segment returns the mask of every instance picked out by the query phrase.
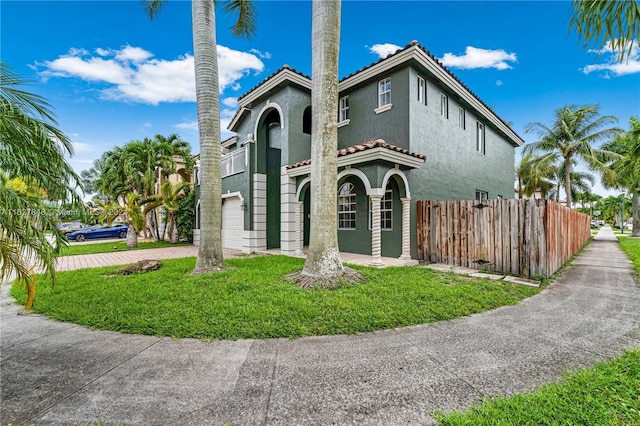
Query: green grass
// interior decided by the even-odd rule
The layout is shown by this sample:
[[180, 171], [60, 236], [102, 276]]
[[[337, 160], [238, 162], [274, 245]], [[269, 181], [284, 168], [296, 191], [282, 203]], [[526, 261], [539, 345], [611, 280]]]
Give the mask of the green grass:
[[[204, 340], [223, 339], [293, 337], [317, 335], [349, 334], [447, 320], [511, 304], [539, 292], [536, 288], [433, 271], [422, 267], [388, 268], [381, 269], [353, 266], [366, 278], [366, 283], [330, 290], [304, 290], [291, 282], [284, 276], [302, 268], [304, 260], [285, 256], [259, 256], [226, 260], [226, 269], [220, 272], [196, 276], [189, 275], [195, 264], [195, 258], [165, 260], [160, 271], [128, 276], [113, 276], [118, 267], [107, 267], [58, 273], [58, 283], [53, 290], [42, 276], [34, 311], [59, 320], [72, 322], [95, 328], [150, 335], [199, 338]], [[15, 285], [10, 293], [22, 304], [25, 299], [24, 289]]]
[[547, 384], [533, 393], [502, 397], [486, 401], [464, 412], [440, 413], [433, 413], [442, 426], [474, 425], [472, 426], [524, 425], [640, 425], [640, 348], [636, 348], [611, 361], [600, 363], [590, 369], [576, 371], [566, 374], [564, 380], [557, 384]]
[[622, 249], [627, 255], [629, 257], [633, 264], [637, 274], [640, 276], [640, 239], [623, 237], [619, 236], [618, 239]]
[[[137, 248], [129, 249], [126, 245], [126, 241], [122, 241], [91, 244], [77, 244], [71, 243], [66, 247], [62, 249], [61, 256], [69, 256], [91, 254], [104, 253], [120, 251], [124, 251], [144, 249], [159, 248], [172, 246], [169, 242], [163, 241], [139, 242]], [[176, 245], [185, 245], [189, 243], [179, 243]]]

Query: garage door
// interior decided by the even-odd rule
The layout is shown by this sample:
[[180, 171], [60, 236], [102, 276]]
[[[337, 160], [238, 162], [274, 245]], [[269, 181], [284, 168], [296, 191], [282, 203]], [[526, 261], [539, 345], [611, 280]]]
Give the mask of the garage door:
[[223, 199], [222, 210], [222, 242], [223, 248], [239, 250], [242, 250], [243, 240], [243, 216], [241, 206], [241, 199], [238, 197], [229, 197]]

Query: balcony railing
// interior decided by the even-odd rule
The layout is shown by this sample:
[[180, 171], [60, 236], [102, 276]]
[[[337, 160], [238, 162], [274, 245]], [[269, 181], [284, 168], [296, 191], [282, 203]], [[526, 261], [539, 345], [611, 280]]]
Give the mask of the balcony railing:
[[229, 153], [221, 157], [221, 172], [222, 178], [233, 175], [239, 173], [244, 172], [245, 168], [245, 148], [240, 148]]

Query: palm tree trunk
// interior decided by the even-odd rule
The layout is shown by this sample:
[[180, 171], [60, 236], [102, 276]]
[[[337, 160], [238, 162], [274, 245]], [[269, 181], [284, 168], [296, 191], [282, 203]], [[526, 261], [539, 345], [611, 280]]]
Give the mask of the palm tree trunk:
[[640, 237], [640, 191], [635, 191], [632, 196], [632, 203], [633, 227], [631, 237]]
[[135, 231], [134, 227], [130, 224], [128, 226], [126, 241], [126, 244], [128, 248], [136, 248], [137, 246], [137, 234]]
[[221, 182], [220, 159], [220, 118], [218, 69], [215, 27], [215, 13], [214, 2], [210, 0], [192, 0], [192, 11], [197, 110], [200, 145], [201, 203], [201, 229], [199, 250], [194, 273], [201, 273], [221, 268], [223, 264], [223, 256], [221, 234]]
[[305, 275], [328, 277], [337, 275], [344, 270], [340, 257], [337, 234], [337, 162], [338, 134], [337, 129], [338, 87], [338, 61], [339, 51], [341, 2], [337, 0], [314, 0], [312, 6], [312, 108], [311, 175], [311, 215], [309, 248], [303, 271]]
[[570, 208], [572, 207], [571, 202], [571, 185], [570, 174], [571, 170], [570, 165], [570, 160], [568, 157], [565, 164], [565, 182], [566, 204], [569, 209]]
[[169, 217], [169, 232], [170, 244], [177, 244], [179, 241], [179, 233], [176, 221], [176, 212], [170, 212]]

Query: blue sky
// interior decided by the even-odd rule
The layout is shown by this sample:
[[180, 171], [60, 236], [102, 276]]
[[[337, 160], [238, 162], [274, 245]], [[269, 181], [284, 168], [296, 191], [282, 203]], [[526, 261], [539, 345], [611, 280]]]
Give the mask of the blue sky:
[[[29, 90], [45, 96], [53, 106], [60, 126], [74, 142], [76, 151], [70, 162], [77, 171], [91, 167], [91, 162], [105, 151], [129, 141], [160, 134], [178, 133], [198, 153], [195, 95], [193, 75], [190, 1], [169, 1], [157, 19], [148, 20], [139, 0], [111, 1], [54, 1], [4, 0], [0, 3], [1, 29], [0, 59], [33, 82]], [[609, 51], [600, 55], [583, 48], [576, 35], [568, 31], [571, 3], [569, 1], [343, 1], [342, 8], [340, 76], [344, 77], [415, 39], [439, 59], [475, 93], [529, 143], [537, 137], [524, 132], [527, 122], [552, 123], [554, 109], [567, 105], [600, 104], [601, 114], [619, 117], [619, 126], [627, 130], [630, 115], [640, 115], [640, 53], [636, 45], [629, 63], [615, 64]], [[257, 1], [257, 36], [251, 40], [232, 38], [229, 28], [233, 21], [219, 9], [217, 17], [223, 131], [236, 110], [236, 99], [285, 64], [311, 75], [311, 3], [307, 1]], [[594, 191], [606, 194], [599, 184]]]

